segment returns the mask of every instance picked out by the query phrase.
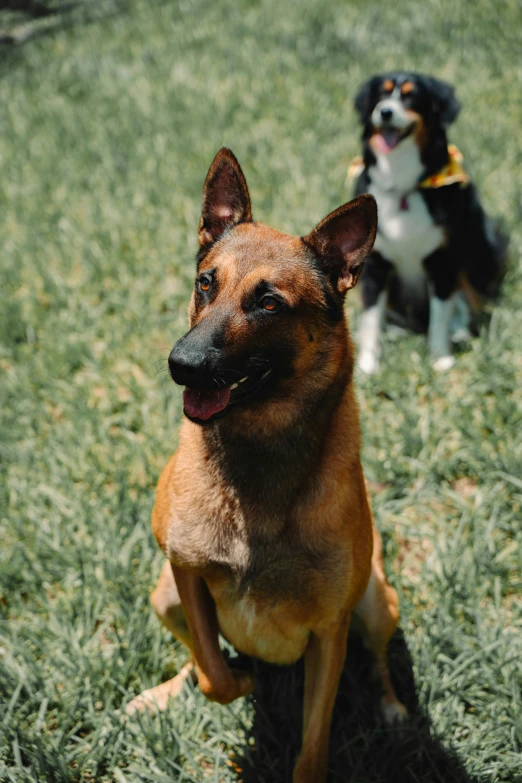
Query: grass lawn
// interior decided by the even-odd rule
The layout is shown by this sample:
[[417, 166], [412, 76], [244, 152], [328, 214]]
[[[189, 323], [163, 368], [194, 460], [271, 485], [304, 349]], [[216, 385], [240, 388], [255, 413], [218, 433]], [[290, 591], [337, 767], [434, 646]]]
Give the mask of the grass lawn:
[[[139, 691], [173, 675], [186, 658], [149, 609], [148, 597], [163, 561], [148, 526], [156, 479], [176, 443], [181, 396], [163, 372], [170, 347], [185, 329], [203, 177], [217, 149], [225, 143], [233, 149], [247, 173], [256, 217], [284, 230], [301, 234], [350, 196], [344, 182], [347, 163], [360, 149], [351, 99], [359, 83], [377, 70], [402, 66], [433, 73], [454, 83], [465, 106], [450, 136], [459, 145], [489, 211], [503, 218], [511, 236], [511, 266], [502, 300], [485, 329], [446, 376], [430, 372], [424, 339], [413, 335], [386, 347], [381, 374], [359, 385], [366, 475], [382, 487], [374, 496], [375, 516], [384, 535], [389, 576], [401, 595], [402, 622], [391, 652], [396, 681], [414, 716], [405, 729], [396, 733], [381, 726], [366, 660], [355, 640], [349, 653], [332, 731], [330, 781], [358, 783], [506, 782], [522, 781], [522, 527], [522, 254], [520, 4], [511, 0], [368, 2], [247, 2], [130, 0], [109, 7], [107, 17], [55, 31], [0, 54], [0, 780], [21, 783], [214, 781], [287, 782], [299, 737], [300, 670], [259, 667], [257, 696], [220, 708], [191, 688], [162, 716], [124, 722], [120, 708]], [[355, 321], [358, 296], [354, 293], [347, 304]], [[232, 751], [243, 774], [228, 763]]]

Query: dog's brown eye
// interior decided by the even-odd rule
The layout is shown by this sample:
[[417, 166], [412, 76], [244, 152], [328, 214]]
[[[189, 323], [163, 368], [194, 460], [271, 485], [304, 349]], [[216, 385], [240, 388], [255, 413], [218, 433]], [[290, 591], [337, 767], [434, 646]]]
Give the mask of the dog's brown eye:
[[279, 306], [279, 301], [275, 298], [271, 296], [266, 296], [261, 300], [261, 304], [264, 309], [271, 312], [278, 310]]
[[206, 275], [199, 278], [198, 283], [199, 289], [204, 292], [210, 291], [209, 290], [211, 286], [212, 280], [209, 276]]

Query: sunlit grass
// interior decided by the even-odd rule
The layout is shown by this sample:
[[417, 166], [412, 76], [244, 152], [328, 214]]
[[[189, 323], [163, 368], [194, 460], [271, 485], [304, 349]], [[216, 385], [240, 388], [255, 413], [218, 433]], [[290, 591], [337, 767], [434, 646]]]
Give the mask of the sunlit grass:
[[[460, 2], [350, 3], [213, 3], [203, 0], [169, 3], [136, 1], [118, 16], [44, 37], [3, 55], [0, 85], [0, 402], [0, 700], [0, 779], [11, 781], [233, 781], [239, 778], [227, 761], [229, 749], [258, 761], [256, 780], [278, 783], [291, 769], [290, 739], [298, 734], [292, 684], [273, 673], [281, 708], [268, 755], [247, 749], [255, 707], [249, 699], [219, 708], [191, 689], [162, 717], [124, 723], [118, 711], [135, 693], [172, 675], [185, 658], [149, 610], [148, 597], [162, 562], [148, 525], [160, 467], [175, 447], [181, 411], [179, 394], [161, 371], [170, 347], [185, 327], [202, 182], [215, 152], [224, 143], [236, 151], [249, 182], [256, 218], [300, 235], [350, 196], [344, 185], [347, 164], [360, 147], [351, 98], [360, 82], [377, 70], [404, 66], [436, 74], [455, 83], [465, 108], [450, 137], [461, 147], [488, 209], [503, 218], [511, 234], [511, 265], [504, 296], [489, 326], [446, 376], [432, 374], [422, 338], [414, 336], [386, 345], [382, 374], [360, 386], [366, 473], [386, 488], [374, 497], [375, 514], [386, 541], [388, 571], [401, 596], [402, 627], [412, 658], [420, 713], [427, 713], [438, 750], [415, 720], [399, 762], [392, 752], [399, 743], [378, 724], [369, 688], [354, 678], [337, 714], [332, 743], [332, 780], [370, 783], [466, 780], [450, 749], [474, 779], [512, 783], [519, 780], [522, 739], [521, 683], [522, 325], [520, 146], [520, 10], [516, 3]], [[357, 294], [348, 304], [355, 319]]]

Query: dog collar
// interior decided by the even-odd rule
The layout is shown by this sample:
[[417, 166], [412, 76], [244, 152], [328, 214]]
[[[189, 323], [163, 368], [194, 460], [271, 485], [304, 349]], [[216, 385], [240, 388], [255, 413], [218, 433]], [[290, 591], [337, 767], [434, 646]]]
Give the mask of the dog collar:
[[[441, 187], [458, 183], [461, 187], [465, 187], [469, 184], [470, 180], [469, 176], [464, 169], [462, 164], [463, 156], [459, 149], [454, 144], [448, 144], [448, 161], [439, 171], [418, 183], [417, 189], [436, 189]], [[362, 156], [357, 156], [351, 162], [348, 168], [347, 175], [347, 182], [351, 182], [357, 178], [364, 170], [365, 166]], [[407, 200], [409, 193], [401, 197], [401, 209], [408, 209]]]
[[418, 187], [425, 189], [442, 187], [448, 185], [459, 183], [461, 187], [467, 186], [470, 180], [469, 176], [462, 166], [463, 156], [459, 149], [454, 144], [448, 144], [448, 161], [446, 165], [436, 173], [428, 177], [419, 183]]

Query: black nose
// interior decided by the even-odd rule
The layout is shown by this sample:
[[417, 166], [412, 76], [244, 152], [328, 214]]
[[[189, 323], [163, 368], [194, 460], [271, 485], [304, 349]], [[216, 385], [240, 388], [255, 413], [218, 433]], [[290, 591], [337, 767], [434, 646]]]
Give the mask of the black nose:
[[381, 117], [383, 121], [390, 121], [393, 115], [393, 110], [389, 108], [382, 108], [381, 111]]
[[168, 359], [168, 363], [170, 374], [175, 383], [184, 386], [197, 387], [208, 372], [206, 357], [203, 352], [184, 347], [180, 340], [174, 347], [171, 352]]

